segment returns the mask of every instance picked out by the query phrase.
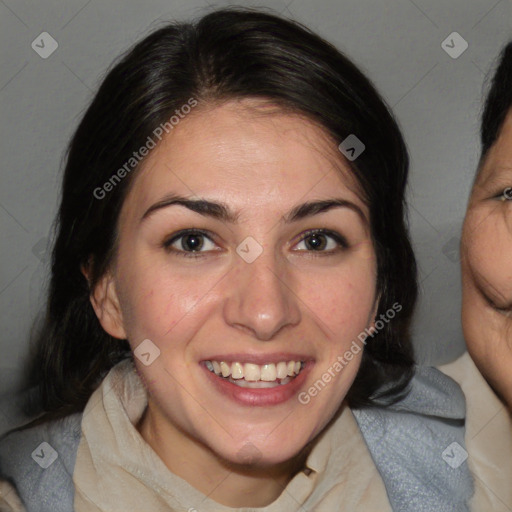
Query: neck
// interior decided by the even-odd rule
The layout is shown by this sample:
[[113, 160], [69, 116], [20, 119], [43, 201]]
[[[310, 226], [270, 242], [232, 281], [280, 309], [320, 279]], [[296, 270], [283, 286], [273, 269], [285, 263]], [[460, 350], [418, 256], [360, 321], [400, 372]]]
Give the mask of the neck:
[[264, 507], [276, 500], [293, 477], [302, 467], [312, 446], [307, 446], [301, 453], [291, 460], [268, 467], [258, 467], [234, 464], [220, 458], [207, 447], [159, 417], [158, 412], [154, 412], [150, 400], [145, 412], [137, 425], [137, 429], [145, 441], [151, 446], [171, 472], [185, 480], [198, 490], [218, 503], [230, 507]]

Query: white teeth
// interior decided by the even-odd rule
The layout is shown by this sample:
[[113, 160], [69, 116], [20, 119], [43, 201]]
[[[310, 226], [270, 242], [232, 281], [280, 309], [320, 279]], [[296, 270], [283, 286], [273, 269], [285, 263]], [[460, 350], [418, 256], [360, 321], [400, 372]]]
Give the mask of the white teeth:
[[276, 367], [277, 374], [277, 378], [282, 379], [286, 378], [288, 374], [287, 373], [287, 364], [284, 362], [279, 362]]
[[259, 365], [251, 363], [234, 362], [230, 364], [224, 361], [206, 361], [205, 364], [210, 371], [225, 378], [229, 378], [230, 381], [235, 381], [243, 387], [273, 387], [271, 386], [247, 386], [246, 383], [269, 383], [278, 384], [277, 380], [281, 381], [281, 384], [289, 382], [294, 377], [299, 374], [305, 364], [300, 361], [292, 361], [283, 361], [276, 363], [268, 363], [263, 365]]
[[240, 387], [257, 389], [266, 388], [271, 388], [287, 384], [292, 380], [288, 377], [284, 379], [279, 383], [277, 381], [271, 382], [266, 382], [261, 380], [256, 382], [249, 382], [244, 379], [238, 380], [232, 380], [231, 377], [227, 379], [234, 384]]
[[244, 377], [246, 381], [256, 381], [260, 380], [261, 375], [261, 371], [259, 366], [255, 364], [249, 363], [245, 363], [243, 369], [243, 377]]
[[[271, 364], [266, 364], [262, 366], [261, 371], [261, 375], [260, 379], [263, 381], [275, 381], [277, 377], [277, 373], [275, 364], [273, 363], [269, 363]], [[298, 362], [300, 368], [300, 361], [299, 363]]]
[[231, 372], [231, 368], [230, 367], [227, 363], [223, 362], [220, 363], [220, 364], [222, 376], [224, 377], [228, 377], [229, 376]]
[[232, 364], [231, 369], [231, 377], [234, 379], [242, 379], [244, 376], [244, 370], [241, 364], [237, 362], [236, 362]]

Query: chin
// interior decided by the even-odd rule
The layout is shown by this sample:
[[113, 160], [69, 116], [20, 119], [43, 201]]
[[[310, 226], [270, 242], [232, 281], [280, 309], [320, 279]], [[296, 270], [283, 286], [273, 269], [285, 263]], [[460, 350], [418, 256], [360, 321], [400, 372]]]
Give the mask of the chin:
[[310, 436], [302, 435], [291, 438], [288, 436], [277, 436], [272, 438], [270, 433], [270, 436], [260, 435], [249, 436], [245, 435], [243, 439], [232, 439], [226, 443], [208, 443], [210, 447], [216, 454], [220, 458], [231, 464], [262, 468], [274, 466], [288, 462], [300, 454], [307, 444]]

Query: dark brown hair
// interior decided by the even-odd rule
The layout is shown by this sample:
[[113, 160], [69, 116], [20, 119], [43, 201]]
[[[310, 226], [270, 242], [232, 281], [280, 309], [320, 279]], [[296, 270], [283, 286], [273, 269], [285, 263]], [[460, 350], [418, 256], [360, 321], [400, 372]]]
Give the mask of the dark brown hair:
[[345, 56], [330, 44], [298, 23], [256, 9], [217, 9], [193, 23], [171, 23], [155, 31], [138, 43], [111, 68], [83, 117], [69, 145], [58, 214], [45, 319], [37, 339], [30, 374], [30, 384], [38, 388], [37, 400], [47, 420], [83, 410], [87, 400], [113, 365], [131, 355], [127, 341], [112, 338], [102, 328], [89, 301], [90, 288], [80, 268], [90, 263], [91, 289], [108, 267], [115, 252], [118, 216], [136, 169], [117, 184], [104, 198], [99, 200], [94, 194], [145, 142], [155, 129], [191, 98], [195, 98], [199, 105], [236, 98], [264, 98], [281, 107], [313, 119], [339, 143], [352, 133], [365, 144], [366, 149], [350, 166], [360, 185], [370, 210], [371, 231], [377, 258], [377, 292], [381, 295], [377, 315], [383, 315], [397, 302], [401, 307], [400, 313], [367, 341], [360, 370], [348, 396], [351, 406], [371, 405], [404, 391], [412, 375], [414, 363], [408, 329], [417, 294], [416, 266], [408, 235], [404, 197], [408, 171], [408, 153], [398, 126], [386, 105], [366, 76]]
[[502, 50], [498, 59], [498, 64], [492, 79], [485, 103], [480, 126], [481, 150], [480, 164], [484, 161], [489, 150], [497, 140], [507, 114], [512, 106], [512, 42], [509, 42]]

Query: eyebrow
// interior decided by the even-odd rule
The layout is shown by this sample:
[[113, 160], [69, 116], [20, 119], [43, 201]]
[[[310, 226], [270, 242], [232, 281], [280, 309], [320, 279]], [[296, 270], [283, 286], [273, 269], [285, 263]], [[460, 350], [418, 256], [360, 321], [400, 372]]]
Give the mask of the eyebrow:
[[[174, 205], [178, 205], [205, 216], [231, 223], [236, 224], [240, 216], [240, 212], [233, 212], [225, 203], [219, 202], [214, 202], [203, 199], [192, 199], [182, 196], [172, 194], [162, 199], [148, 208], [141, 218], [141, 222], [148, 218], [157, 211]], [[357, 213], [365, 225], [368, 225], [368, 220], [360, 207], [352, 202], [342, 198], [333, 198], [324, 200], [312, 201], [301, 204], [291, 209], [287, 214], [283, 216], [282, 221], [287, 224], [328, 211], [335, 208], [347, 208]]]

